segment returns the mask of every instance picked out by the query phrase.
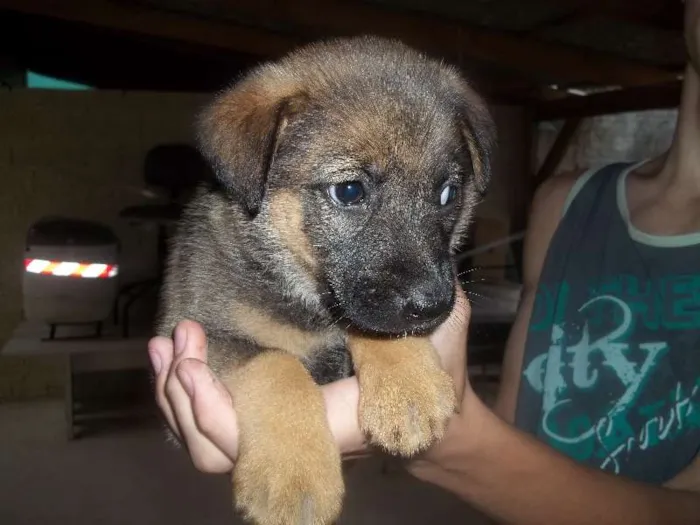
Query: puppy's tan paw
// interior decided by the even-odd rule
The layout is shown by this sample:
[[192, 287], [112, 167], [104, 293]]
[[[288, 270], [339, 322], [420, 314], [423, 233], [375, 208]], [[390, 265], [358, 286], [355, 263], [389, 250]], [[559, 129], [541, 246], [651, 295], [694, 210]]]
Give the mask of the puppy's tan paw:
[[344, 489], [339, 455], [333, 443], [325, 443], [324, 436], [310, 435], [302, 440], [298, 434], [293, 444], [291, 439], [278, 436], [279, 441], [271, 451], [262, 443], [242, 454], [236, 465], [233, 477], [236, 509], [257, 525], [328, 525], [333, 523], [340, 513]]
[[388, 341], [364, 341], [358, 344], [363, 348], [352, 356], [362, 355], [357, 363], [360, 392], [359, 418], [361, 428], [371, 442], [392, 454], [409, 457], [425, 449], [443, 436], [448, 421], [456, 409], [456, 397], [454, 385], [450, 376], [441, 369], [433, 349], [427, 340], [416, 338]]
[[257, 525], [331, 525], [340, 513], [344, 491], [340, 454], [327, 423], [324, 401], [320, 392], [297, 358], [279, 353], [270, 353], [256, 358], [238, 374], [235, 384], [235, 398], [238, 403], [240, 426], [240, 450], [233, 474], [233, 489], [236, 508], [249, 520]]

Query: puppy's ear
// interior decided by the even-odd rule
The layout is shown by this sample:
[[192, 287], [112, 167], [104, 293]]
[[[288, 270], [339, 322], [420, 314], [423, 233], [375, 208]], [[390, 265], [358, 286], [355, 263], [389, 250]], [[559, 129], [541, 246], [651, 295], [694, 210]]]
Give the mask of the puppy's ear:
[[463, 81], [460, 81], [458, 108], [459, 126], [463, 141], [469, 152], [475, 179], [475, 185], [477, 190], [482, 196], [486, 195], [490, 184], [492, 155], [496, 145], [497, 131], [491, 113], [484, 100]]
[[272, 80], [262, 77], [249, 79], [219, 96], [198, 118], [197, 137], [201, 151], [213, 167], [217, 180], [232, 197], [242, 205], [252, 218], [258, 213], [265, 193], [268, 172], [273, 163], [278, 144], [290, 119], [303, 108], [307, 96], [288, 85], [276, 89]]

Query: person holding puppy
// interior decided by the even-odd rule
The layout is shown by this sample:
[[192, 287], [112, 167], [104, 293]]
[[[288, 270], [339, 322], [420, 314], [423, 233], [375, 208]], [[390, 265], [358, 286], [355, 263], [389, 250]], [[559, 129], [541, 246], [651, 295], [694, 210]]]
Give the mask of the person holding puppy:
[[[686, 1], [685, 34], [689, 57], [675, 137], [668, 153], [633, 165], [615, 165], [582, 174], [562, 174], [542, 184], [535, 197], [525, 242], [523, 297], [507, 346], [499, 395], [493, 409], [484, 405], [466, 381], [459, 413], [452, 418], [444, 439], [407, 465], [414, 476], [455, 493], [496, 521], [518, 525], [561, 524], [700, 524], [700, 365], [700, 274], [700, 0]], [[207, 341], [201, 326], [185, 320], [176, 327], [173, 339], [155, 337], [148, 346], [156, 375], [158, 401], [171, 427], [185, 444], [197, 468], [208, 473], [230, 472], [236, 460], [238, 447], [235, 402], [207, 367]], [[322, 386], [331, 429], [341, 451], [347, 455], [361, 453], [366, 446], [357, 422], [358, 386], [355, 377]], [[431, 336], [445, 369], [462, 382], [470, 309], [459, 286], [453, 316]]]

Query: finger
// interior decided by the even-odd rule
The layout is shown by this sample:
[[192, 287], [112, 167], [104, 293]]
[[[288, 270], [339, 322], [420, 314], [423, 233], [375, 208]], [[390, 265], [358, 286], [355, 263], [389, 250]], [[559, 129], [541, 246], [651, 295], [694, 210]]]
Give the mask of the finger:
[[453, 378], [458, 399], [461, 399], [464, 389], [464, 383], [466, 375], [467, 359], [467, 340], [471, 310], [469, 302], [465, 293], [461, 286], [457, 282], [455, 293], [455, 305], [447, 320], [431, 334], [430, 340], [436, 349], [442, 366]]
[[356, 377], [349, 377], [322, 386], [321, 391], [324, 398], [329, 427], [342, 455], [349, 456], [364, 453], [367, 449], [366, 437], [359, 427], [359, 406], [360, 390], [358, 381]]
[[168, 338], [159, 336], [151, 339], [148, 346], [149, 354], [155, 374], [155, 392], [156, 402], [172, 431], [176, 434], [178, 438], [182, 437], [173, 411], [165, 392], [165, 387], [172, 363], [174, 349], [172, 340]]
[[459, 345], [466, 345], [466, 339], [468, 331], [471, 312], [470, 304], [461, 286], [457, 285], [456, 293], [455, 304], [449, 316], [430, 336], [431, 341], [443, 358], [463, 354], [463, 352], [455, 352], [454, 348]]
[[456, 287], [457, 292], [456, 297], [456, 303], [451, 316], [452, 329], [456, 330], [455, 337], [455, 351], [445, 357], [445, 364], [447, 371], [451, 369], [457, 395], [457, 399], [462, 399], [464, 394], [465, 388], [468, 382], [467, 364], [468, 358], [468, 341], [469, 329], [471, 318], [471, 304], [464, 290], [458, 281]]
[[201, 356], [206, 354], [206, 338], [199, 324], [186, 322], [178, 324], [174, 332], [174, 358], [165, 385], [165, 394], [173, 411], [179, 429], [194, 464], [199, 471], [210, 473], [221, 473], [230, 464], [230, 460], [205, 436], [200, 432], [195, 421], [192, 405], [192, 396], [194, 392], [194, 378], [182, 374], [178, 375], [177, 370], [184, 359], [197, 359], [191, 356]]
[[206, 363], [208, 358], [208, 348], [206, 335], [201, 325], [196, 322], [188, 320], [184, 320], [177, 325], [173, 336], [183, 337], [182, 346], [183, 353], [180, 354], [182, 359], [191, 358], [199, 360]]
[[[177, 372], [183, 381], [190, 381], [193, 386], [192, 397], [192, 404], [195, 422], [200, 433], [213, 443], [230, 460], [235, 460], [238, 454], [238, 424], [230, 393], [205, 364], [195, 359], [185, 359], [179, 364]], [[233, 463], [227, 462], [228, 469], [232, 468]]]

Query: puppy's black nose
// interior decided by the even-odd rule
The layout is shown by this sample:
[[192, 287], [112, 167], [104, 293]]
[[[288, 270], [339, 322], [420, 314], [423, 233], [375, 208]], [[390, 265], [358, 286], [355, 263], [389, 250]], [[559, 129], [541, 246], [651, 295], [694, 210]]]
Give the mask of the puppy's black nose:
[[451, 293], [435, 289], [435, 285], [424, 285], [414, 287], [411, 291], [404, 304], [402, 310], [402, 316], [408, 323], [421, 323], [431, 321], [446, 313], [451, 308], [452, 298]]

